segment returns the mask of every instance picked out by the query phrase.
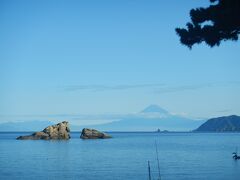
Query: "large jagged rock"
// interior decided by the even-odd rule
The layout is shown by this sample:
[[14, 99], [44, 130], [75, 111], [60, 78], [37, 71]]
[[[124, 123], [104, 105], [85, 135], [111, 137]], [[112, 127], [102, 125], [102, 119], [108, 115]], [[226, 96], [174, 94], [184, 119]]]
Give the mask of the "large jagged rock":
[[32, 135], [22, 136], [17, 137], [18, 140], [38, 140], [42, 139], [44, 140], [57, 139], [55, 140], [60, 139], [66, 140], [70, 139], [70, 129], [67, 121], [62, 121], [64, 122], [58, 123], [58, 124], [46, 127], [43, 131], [33, 133]]
[[113, 137], [103, 132], [98, 131], [94, 129], [84, 128], [82, 131], [80, 138], [85, 139], [101, 139], [110, 138]]

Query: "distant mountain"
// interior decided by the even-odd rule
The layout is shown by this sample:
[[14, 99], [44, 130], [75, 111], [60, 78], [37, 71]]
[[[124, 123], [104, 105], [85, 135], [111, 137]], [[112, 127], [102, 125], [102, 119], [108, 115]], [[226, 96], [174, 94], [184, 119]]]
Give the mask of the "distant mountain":
[[[156, 131], [158, 128], [162, 131], [166, 130], [171, 131], [191, 131], [195, 129], [206, 121], [200, 120], [194, 120], [186, 118], [181, 116], [173, 115], [164, 109], [156, 105], [150, 105], [143, 110], [138, 113], [132, 114], [127, 115], [120, 119], [112, 122], [101, 124], [91, 125], [87, 125], [81, 126], [70, 123], [70, 127], [71, 131], [80, 131], [84, 128], [87, 127], [91, 128], [95, 128], [102, 131]], [[26, 121], [24, 122], [12, 122], [4, 123], [0, 124], [0, 132], [7, 131], [38, 131], [43, 129], [48, 126], [55, 124], [49, 121]], [[71, 122], [71, 119], [68, 120]]]
[[208, 120], [204, 123], [198, 128], [194, 131], [199, 132], [240, 132], [240, 116], [232, 115], [230, 116], [226, 116], [222, 117], [214, 118]]
[[145, 109], [140, 112], [143, 113], [159, 113], [167, 115], [169, 114], [167, 111], [160, 107], [156, 105], [151, 105], [145, 108]]
[[0, 124], [0, 131], [2, 132], [6, 131], [5, 132], [13, 131], [11, 132], [24, 131], [39, 131], [43, 129], [48, 126], [52, 125], [55, 123], [48, 121], [26, 121], [22, 122], [8, 122]]
[[[190, 131], [193, 129], [195, 129], [205, 121], [201, 120], [194, 120], [179, 116], [173, 115], [172, 115], [162, 108], [156, 105], [151, 105], [146, 108], [138, 113], [122, 119], [108, 123], [96, 125], [91, 125], [86, 127], [95, 128], [104, 131], [154, 131], [158, 129], [162, 130], [177, 131]], [[72, 126], [72, 130], [78, 129], [78, 130], [86, 126]]]

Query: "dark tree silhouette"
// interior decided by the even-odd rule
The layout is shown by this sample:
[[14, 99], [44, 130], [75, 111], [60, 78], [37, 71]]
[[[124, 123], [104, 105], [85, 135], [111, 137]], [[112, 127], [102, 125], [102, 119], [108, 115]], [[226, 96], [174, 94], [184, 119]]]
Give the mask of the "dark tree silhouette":
[[202, 42], [206, 42], [210, 47], [219, 46], [221, 41], [231, 40], [236, 41], [238, 40], [238, 36], [240, 32], [240, 0], [210, 0], [211, 4], [208, 8], [197, 8], [190, 11], [191, 22], [186, 24], [187, 28], [186, 29], [182, 28], [175, 28], [176, 32], [180, 37], [180, 42], [187, 46], [191, 49], [194, 44], [198, 44]]

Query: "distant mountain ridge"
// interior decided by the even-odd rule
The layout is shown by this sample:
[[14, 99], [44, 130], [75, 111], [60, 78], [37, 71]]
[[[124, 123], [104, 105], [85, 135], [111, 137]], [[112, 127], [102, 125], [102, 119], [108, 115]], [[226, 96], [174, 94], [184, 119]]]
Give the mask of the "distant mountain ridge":
[[[70, 123], [70, 127], [71, 131], [80, 131], [84, 128], [94, 128], [103, 131], [155, 131], [158, 129], [162, 130], [175, 131], [191, 131], [195, 129], [205, 122], [205, 120], [194, 120], [183, 117], [177, 115], [173, 115], [166, 110], [162, 108], [157, 105], [150, 105], [138, 113], [130, 114], [125, 116], [118, 120], [114, 119], [114, 121], [106, 123], [93, 125], [75, 125], [71, 119], [67, 119]], [[0, 131], [38, 131], [48, 126], [53, 125], [53, 122], [49, 121], [27, 121], [23, 122], [16, 122], [0, 123]]]
[[[94, 125], [86, 126], [90, 128], [95, 128], [100, 130], [103, 131], [155, 131], [158, 129], [162, 130], [175, 131], [191, 131], [196, 128], [204, 122], [206, 121], [204, 120], [194, 120], [190, 119], [180, 116], [170, 114], [170, 113], [157, 105], [150, 105], [143, 110], [130, 117], [126, 117], [117, 121], [112, 122], [103, 124]], [[84, 128], [83, 127], [83, 126], [79, 126], [78, 129]], [[76, 127], [72, 126], [72, 128], [74, 131]]]
[[11, 122], [1, 123], [0, 126], [0, 131], [3, 132], [14, 132], [27, 131], [31, 132], [32, 131], [38, 131], [45, 128], [46, 127], [54, 124], [54, 123], [49, 121], [45, 121], [35, 120], [37, 121], [32, 121], [16, 122]]
[[208, 120], [195, 130], [193, 131], [198, 132], [240, 132], [240, 116], [234, 115], [230, 115], [232, 116], [226, 116], [215, 118], [213, 118]]

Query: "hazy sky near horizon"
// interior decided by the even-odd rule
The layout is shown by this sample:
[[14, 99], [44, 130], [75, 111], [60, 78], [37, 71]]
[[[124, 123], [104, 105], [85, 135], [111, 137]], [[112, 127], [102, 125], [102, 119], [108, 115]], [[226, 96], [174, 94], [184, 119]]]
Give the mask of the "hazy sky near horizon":
[[189, 19], [189, 12], [191, 8], [210, 5], [208, 0], [196, 1], [187, 0], [183, 1], [175, 0], [166, 1], [154, 0], [79, 0], [38, 0], [34, 1], [28, 0], [0, 0], [0, 80], [1, 84], [0, 93], [0, 122], [6, 120], [7, 116], [12, 116], [14, 120], [24, 119], [24, 116], [39, 115], [39, 119], [48, 119], [48, 115], [61, 114], [124, 114], [138, 112], [150, 104], [156, 104], [175, 114], [179, 114], [193, 118], [205, 118], [233, 114], [240, 115], [240, 60], [239, 55], [240, 49], [239, 42], [223, 42], [220, 47], [210, 48], [204, 44], [196, 46], [191, 50], [179, 43], [179, 38], [174, 31], [175, 27], [184, 27]]

